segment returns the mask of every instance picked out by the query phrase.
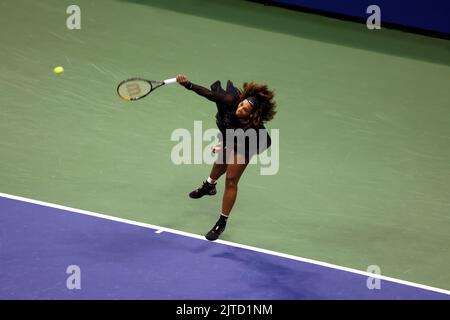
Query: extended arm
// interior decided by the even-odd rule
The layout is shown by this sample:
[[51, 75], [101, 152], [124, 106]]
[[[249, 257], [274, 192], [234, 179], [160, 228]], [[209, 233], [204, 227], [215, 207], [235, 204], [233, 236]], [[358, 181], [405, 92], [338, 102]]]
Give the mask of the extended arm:
[[216, 91], [212, 91], [206, 88], [196, 84], [194, 84], [187, 79], [185, 75], [180, 75], [176, 78], [178, 83], [183, 86], [187, 89], [195, 92], [199, 95], [204, 97], [211, 101], [218, 103], [233, 104], [233, 96], [224, 92]]

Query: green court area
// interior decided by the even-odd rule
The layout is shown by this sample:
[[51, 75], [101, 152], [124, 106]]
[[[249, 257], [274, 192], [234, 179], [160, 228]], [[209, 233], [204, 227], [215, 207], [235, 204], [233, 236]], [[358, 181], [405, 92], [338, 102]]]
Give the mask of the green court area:
[[[450, 115], [450, 41], [386, 29], [370, 31], [365, 25], [238, 0], [116, 0], [76, 1], [81, 9], [81, 30], [68, 30], [66, 8], [73, 3], [65, 0], [3, 0], [0, 4], [0, 137], [0, 192], [112, 215], [203, 235], [214, 224], [220, 209], [223, 181], [219, 182], [218, 195], [195, 201], [186, 195], [204, 181], [211, 170], [209, 165], [173, 165], [170, 155], [176, 143], [169, 139], [177, 127], [193, 131], [194, 121], [203, 121], [203, 128], [214, 128], [215, 105], [177, 85], [162, 88], [141, 101], [129, 103], [119, 99], [114, 89], [121, 80], [134, 76], [163, 80], [184, 72], [194, 83], [209, 86], [213, 81], [232, 79], [236, 85], [251, 80], [268, 83], [276, 92], [279, 112], [267, 128], [279, 130], [279, 171], [276, 175], [262, 176], [258, 165], [250, 165], [240, 182], [238, 198], [222, 239], [363, 270], [370, 265], [378, 265], [384, 275], [450, 290]], [[53, 67], [63, 65], [66, 72], [58, 76], [53, 73]]]

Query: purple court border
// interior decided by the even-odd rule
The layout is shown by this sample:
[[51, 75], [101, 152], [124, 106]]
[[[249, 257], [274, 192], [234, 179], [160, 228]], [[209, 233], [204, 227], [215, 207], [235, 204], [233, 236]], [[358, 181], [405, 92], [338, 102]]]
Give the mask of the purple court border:
[[[0, 299], [140, 299], [163, 300], [254, 300], [379, 299], [450, 299], [449, 291], [380, 276], [381, 280], [381, 289], [368, 290], [367, 286], [368, 274], [345, 268], [336, 268], [273, 254], [265, 250], [256, 251], [249, 247], [230, 244], [223, 241], [209, 242], [197, 236], [164, 228], [131, 222], [124, 220], [18, 197], [0, 194]], [[70, 265], [80, 266], [81, 289], [68, 289], [66, 283], [71, 274], [65, 272]]]

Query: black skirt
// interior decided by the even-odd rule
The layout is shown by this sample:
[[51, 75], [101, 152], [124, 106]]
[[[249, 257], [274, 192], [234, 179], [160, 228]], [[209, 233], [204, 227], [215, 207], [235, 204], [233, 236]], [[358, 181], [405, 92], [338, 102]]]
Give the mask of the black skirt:
[[[271, 143], [271, 139], [265, 128], [256, 129], [252, 128], [248, 128], [247, 130], [240, 129], [234, 130], [229, 130], [228, 135], [221, 131], [218, 135], [220, 145], [221, 143], [221, 148], [218, 154], [219, 163], [224, 163], [229, 164], [234, 162], [233, 154], [236, 154], [244, 156], [245, 162], [248, 163], [254, 155], [262, 153], [270, 147]], [[253, 129], [253, 132], [248, 131]]]

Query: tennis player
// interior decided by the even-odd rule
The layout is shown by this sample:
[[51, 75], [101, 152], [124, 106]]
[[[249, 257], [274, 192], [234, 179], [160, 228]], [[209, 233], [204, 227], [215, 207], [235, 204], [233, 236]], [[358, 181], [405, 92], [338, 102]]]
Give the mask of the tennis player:
[[[267, 85], [252, 82], [243, 84], [243, 89], [236, 88], [231, 81], [227, 81], [226, 91], [221, 86], [220, 80], [215, 82], [210, 86], [211, 90], [190, 82], [185, 75], [177, 75], [176, 81], [187, 89], [195, 92], [211, 101], [217, 104], [216, 123], [219, 130], [219, 145], [212, 151], [217, 153], [218, 157], [214, 163], [209, 176], [203, 183], [201, 187], [193, 191], [189, 195], [192, 199], [197, 199], [207, 195], [216, 195], [216, 181], [226, 172], [225, 188], [222, 201], [222, 209], [218, 220], [205, 237], [212, 242], [217, 239], [225, 229], [227, 221], [236, 199], [239, 179], [253, 156], [262, 152], [270, 147], [271, 140], [264, 126], [265, 122], [272, 120], [275, 114], [276, 103], [273, 99], [274, 95], [273, 91], [268, 89]], [[256, 143], [246, 136], [244, 140], [246, 144], [242, 144], [242, 139], [233, 138], [232, 143], [228, 138], [228, 144], [226, 138], [230, 132], [240, 132], [245, 134], [249, 130], [255, 130], [256, 136]]]

